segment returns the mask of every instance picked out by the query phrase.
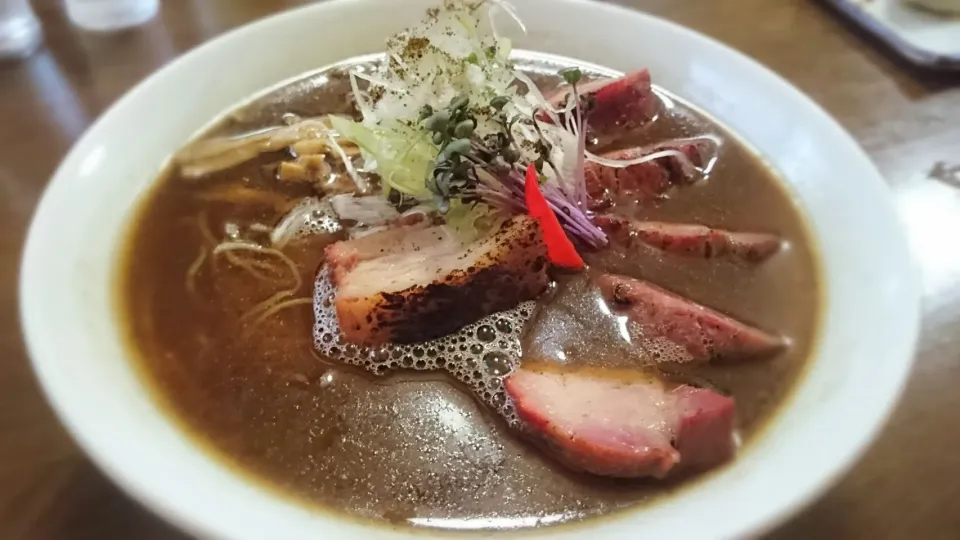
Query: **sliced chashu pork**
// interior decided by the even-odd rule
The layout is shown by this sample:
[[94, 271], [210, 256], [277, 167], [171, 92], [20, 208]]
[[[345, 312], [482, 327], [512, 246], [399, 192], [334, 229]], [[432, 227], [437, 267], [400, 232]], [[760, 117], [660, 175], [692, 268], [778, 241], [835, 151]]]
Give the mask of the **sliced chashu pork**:
[[[578, 93], [592, 102], [588, 122], [589, 138], [595, 140], [601, 145], [605, 145], [650, 122], [657, 114], [659, 102], [652, 89], [650, 74], [646, 69], [626, 74], [619, 78], [592, 81], [578, 86]], [[560, 108], [566, 103], [570, 89], [565, 87], [550, 98], [551, 104], [556, 108]]]
[[[657, 198], [672, 188], [693, 184], [699, 178], [684, 168], [677, 157], [666, 156], [646, 162], [619, 168], [609, 166], [590, 161], [585, 162], [584, 174], [590, 209], [597, 210], [606, 208], [619, 201], [626, 200], [643, 202]], [[685, 143], [672, 145], [668, 144], [653, 148], [645, 147], [628, 148], [605, 153], [601, 157], [621, 161], [627, 161], [664, 150], [677, 150], [686, 156], [693, 165], [702, 166], [701, 150], [694, 144]]]
[[730, 458], [735, 451], [734, 430], [735, 409], [733, 400], [710, 390], [665, 382], [647, 373], [589, 368], [568, 368], [526, 363], [505, 379], [505, 385], [526, 433], [544, 442], [559, 459], [570, 467], [599, 475], [628, 478], [650, 476], [661, 478], [680, 468], [704, 468], [718, 464]]
[[750, 263], [761, 263], [779, 251], [781, 244], [780, 238], [774, 234], [750, 232], [737, 232], [713, 228], [698, 224], [674, 223], [632, 220], [610, 215], [601, 215], [594, 218], [594, 223], [605, 232], [611, 241], [628, 249], [636, 246], [638, 242], [661, 250], [668, 253], [704, 259], [726, 257], [738, 259]]
[[466, 245], [449, 226], [399, 227], [328, 246], [327, 256], [333, 282], [337, 289], [335, 303], [339, 324], [347, 341], [365, 345], [374, 345], [390, 342], [406, 343], [423, 341], [446, 335], [486, 315], [509, 308], [542, 293], [548, 283], [546, 250], [538, 223], [525, 216], [517, 216], [506, 221], [489, 235]]
[[735, 360], [762, 357], [780, 350], [784, 345], [783, 339], [750, 326], [721, 313], [641, 280], [619, 275], [603, 274], [595, 279], [611, 311], [616, 314], [624, 315], [643, 340], [665, 340], [684, 349], [690, 361]]

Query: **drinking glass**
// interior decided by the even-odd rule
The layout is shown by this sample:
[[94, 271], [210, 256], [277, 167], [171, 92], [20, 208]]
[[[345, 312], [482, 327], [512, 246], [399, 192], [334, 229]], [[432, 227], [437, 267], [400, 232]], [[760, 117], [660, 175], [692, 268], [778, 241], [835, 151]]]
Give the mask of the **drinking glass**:
[[42, 33], [40, 24], [30, 5], [28, 0], [0, 0], [0, 60], [16, 59], [25, 57], [36, 51], [42, 40]]

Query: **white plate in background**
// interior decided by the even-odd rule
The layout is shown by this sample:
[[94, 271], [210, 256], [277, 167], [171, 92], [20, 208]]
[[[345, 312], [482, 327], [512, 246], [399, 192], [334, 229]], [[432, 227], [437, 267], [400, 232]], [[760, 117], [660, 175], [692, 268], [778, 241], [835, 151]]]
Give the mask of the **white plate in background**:
[[941, 15], [906, 4], [903, 0], [824, 0], [881, 40], [909, 61], [929, 68], [947, 70], [960, 70], [960, 16]]

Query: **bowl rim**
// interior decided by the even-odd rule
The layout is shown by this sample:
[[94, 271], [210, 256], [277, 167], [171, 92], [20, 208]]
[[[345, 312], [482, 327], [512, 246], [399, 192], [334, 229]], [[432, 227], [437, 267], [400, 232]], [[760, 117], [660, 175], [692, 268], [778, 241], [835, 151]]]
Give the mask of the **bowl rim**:
[[[47, 361], [41, 357], [39, 343], [47, 337], [37, 322], [37, 314], [31, 301], [31, 293], [41, 284], [31, 271], [44, 261], [37, 260], [38, 246], [46, 242], [38, 226], [39, 216], [51, 213], [51, 195], [62, 182], [57, 180], [68, 174], [65, 165], [69, 160], [75, 160], [82, 143], [101, 128], [108, 117], [135, 100], [148, 87], [167, 77], [187, 60], [202, 57], [212, 50], [244, 39], [256, 30], [272, 26], [279, 28], [308, 11], [335, 13], [346, 4], [363, 4], [372, 9], [385, 0], [333, 0], [323, 3], [309, 4], [277, 13], [230, 30], [188, 51], [155, 72], [129, 90], [97, 119], [71, 148], [58, 167], [44, 191], [31, 222], [24, 247], [19, 282], [20, 318], [31, 363], [45, 397], [60, 421], [83, 450], [114, 483], [168, 521], [193, 534], [204, 537], [221, 537], [223, 531], [205, 521], [202, 516], [187, 512], [152, 492], [149, 486], [139, 484], [112, 463], [100, 443], [89, 437], [80, 420], [70, 409], [70, 403], [48, 383]], [[917, 263], [911, 258], [905, 263], [910, 268], [902, 276], [905, 280], [901, 306], [907, 315], [898, 344], [903, 361], [890, 369], [888, 385], [878, 398], [877, 406], [859, 437], [836, 456], [836, 461], [818, 471], [817, 480], [812, 480], [785, 504], [740, 519], [737, 524], [719, 532], [722, 538], [764, 534], [818, 497], [838, 480], [866, 450], [888, 420], [905, 386], [919, 335], [920, 309], [920, 283]], [[896, 208], [891, 191], [867, 155], [844, 129], [812, 100], [780, 76], [751, 58], [712, 38], [668, 20], [624, 7], [587, 0], [562, 0], [565, 4], [586, 7], [603, 13], [607, 17], [628, 17], [652, 25], [658, 25], [710, 48], [717, 48], [751, 65], [753, 69], [780, 87], [780, 91], [797, 96], [827, 124], [848, 139], [857, 150], [852, 159], [862, 161], [871, 171], [869, 180], [876, 184], [877, 194], [887, 209]], [[543, 530], [548, 534], [590, 525], [594, 521], [588, 520], [585, 524]], [[907, 246], [902, 230], [892, 242]], [[793, 398], [792, 394], [780, 408], [788, 408]], [[374, 525], [364, 524], [363, 528], [382, 529]], [[821, 353], [814, 351], [811, 364]], [[805, 379], [797, 382], [797, 387], [807, 384]]]

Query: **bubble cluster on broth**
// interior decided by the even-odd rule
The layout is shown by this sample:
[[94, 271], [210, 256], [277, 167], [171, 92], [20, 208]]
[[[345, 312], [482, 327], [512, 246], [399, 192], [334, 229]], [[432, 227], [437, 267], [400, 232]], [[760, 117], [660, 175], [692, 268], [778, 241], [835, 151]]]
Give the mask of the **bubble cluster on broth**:
[[484, 317], [454, 333], [435, 340], [412, 344], [388, 343], [378, 347], [359, 346], [345, 341], [340, 329], [334, 305], [335, 290], [326, 271], [322, 270], [317, 277], [314, 295], [314, 345], [325, 357], [361, 368], [379, 377], [399, 370], [444, 371], [470, 389], [476, 397], [512, 425], [517, 425], [518, 421], [513, 404], [507, 397], [503, 387], [502, 378], [514, 369], [521, 357], [521, 338], [524, 327], [536, 308], [535, 301], [522, 302], [512, 309]]

